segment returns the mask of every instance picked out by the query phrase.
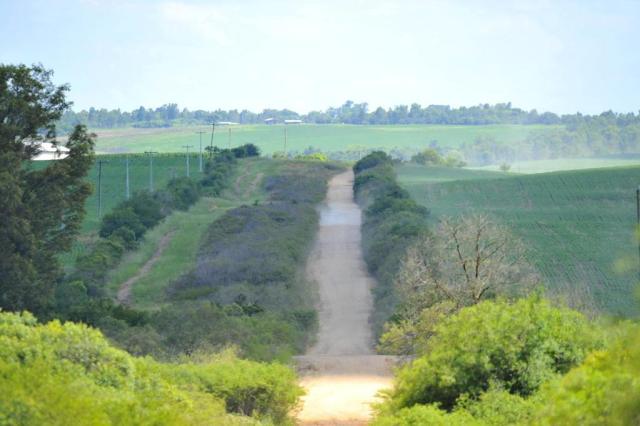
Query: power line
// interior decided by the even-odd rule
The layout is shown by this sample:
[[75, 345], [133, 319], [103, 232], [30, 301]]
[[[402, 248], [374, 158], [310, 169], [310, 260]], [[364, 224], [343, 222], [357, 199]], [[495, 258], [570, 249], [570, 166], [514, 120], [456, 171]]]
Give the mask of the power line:
[[130, 184], [129, 163], [129, 157], [127, 154], [125, 160], [126, 176], [125, 193], [126, 199], [130, 199]]
[[199, 172], [202, 173], [203, 171], [203, 161], [202, 142], [202, 134], [207, 133], [203, 131], [199, 131], [195, 133], [198, 133], [199, 135]]
[[98, 217], [100, 218], [102, 214], [102, 198], [101, 194], [102, 194], [101, 188], [102, 172], [102, 165], [109, 162], [106, 160], [99, 160], [97, 161], [98, 165]]
[[157, 152], [151, 151], [145, 151], [144, 153], [149, 156], [149, 191], [153, 193], [153, 155], [158, 153]]
[[194, 146], [192, 145], [184, 145], [186, 146], [181, 146], [186, 149], [186, 176], [189, 177], [190, 177], [190, 160], [189, 149]]
[[284, 157], [287, 158], [287, 126], [285, 123], [284, 132]]
[[212, 128], [211, 139], [210, 144], [209, 157], [211, 157], [213, 153], [213, 144], [215, 128], [215, 122], [213, 122], [212, 124], [211, 122]]

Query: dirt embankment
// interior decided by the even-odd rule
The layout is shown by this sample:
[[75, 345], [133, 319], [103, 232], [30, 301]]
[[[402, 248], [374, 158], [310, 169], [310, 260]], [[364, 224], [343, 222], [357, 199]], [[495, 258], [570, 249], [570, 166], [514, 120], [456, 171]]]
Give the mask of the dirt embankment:
[[306, 355], [297, 358], [298, 369], [302, 376], [301, 383], [307, 390], [303, 406], [298, 416], [299, 423], [307, 425], [353, 425], [366, 424], [370, 417], [370, 404], [375, 401], [377, 392], [391, 386], [391, 369], [395, 362], [395, 358], [375, 355], [369, 318], [373, 307], [371, 289], [374, 281], [367, 271], [362, 256], [360, 241], [361, 212], [352, 195], [353, 173], [349, 171], [335, 176], [330, 182], [326, 200], [321, 209], [320, 226], [315, 244], [307, 264], [308, 277], [318, 283], [320, 302], [318, 309], [320, 325], [317, 342]]

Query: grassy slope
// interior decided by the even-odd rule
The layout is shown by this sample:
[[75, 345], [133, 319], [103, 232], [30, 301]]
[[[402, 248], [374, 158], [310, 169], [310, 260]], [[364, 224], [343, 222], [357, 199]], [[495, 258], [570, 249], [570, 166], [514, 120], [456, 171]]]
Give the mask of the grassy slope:
[[635, 190], [640, 180], [640, 167], [587, 170], [523, 176], [508, 176], [496, 179], [476, 179], [490, 175], [478, 175], [479, 171], [453, 170], [462, 180], [437, 183], [443, 171], [425, 169], [421, 179], [416, 178], [420, 170], [410, 166], [399, 167], [399, 180], [420, 203], [430, 208], [434, 217], [477, 211], [486, 212], [506, 222], [529, 245], [531, 260], [544, 276], [549, 286], [561, 288], [584, 285], [599, 307], [613, 314], [637, 314], [637, 305], [632, 296], [632, 289], [636, 283], [635, 268], [630, 272], [620, 272], [616, 266], [626, 261], [634, 266], [637, 250], [633, 237], [635, 218]]
[[187, 212], [175, 212], [147, 234], [139, 249], [128, 253], [116, 269], [110, 273], [106, 286], [114, 296], [121, 284], [134, 275], [154, 254], [162, 238], [169, 233], [176, 230], [160, 258], [149, 271], [136, 282], [132, 290], [133, 302], [139, 308], [157, 308], [162, 302], [165, 289], [169, 283], [194, 266], [196, 259], [201, 237], [211, 223], [218, 218], [228, 209], [251, 203], [255, 200], [263, 200], [266, 196], [259, 183], [262, 176], [273, 174], [282, 166], [283, 162], [263, 159], [247, 159], [239, 161], [232, 185], [220, 198], [204, 197]]
[[[73, 264], [77, 256], [85, 252], [95, 242], [100, 224], [100, 219], [98, 215], [98, 197], [97, 193], [98, 171], [98, 165], [94, 164], [89, 173], [87, 179], [93, 186], [94, 191], [85, 204], [86, 215], [82, 227], [80, 236], [73, 246], [71, 251], [59, 257], [63, 265], [66, 269]], [[107, 161], [102, 167], [102, 215], [108, 213], [119, 203], [125, 199], [125, 191], [126, 171], [124, 155], [109, 155], [98, 158]], [[161, 155], [154, 158], [153, 166], [154, 188], [163, 188], [173, 175], [180, 176], [186, 174], [186, 156], [181, 154]], [[143, 155], [131, 155], [129, 159], [130, 192], [149, 188], [149, 159]], [[190, 161], [190, 172], [192, 177], [199, 177], [197, 157], [193, 156]], [[36, 162], [36, 167], [45, 167], [48, 161]]]
[[[527, 174], [538, 173], [545, 173], [558, 171], [616, 167], [623, 166], [633, 166], [640, 165], [640, 159], [636, 156], [631, 156], [627, 158], [608, 157], [598, 158], [555, 159], [547, 160], [525, 161], [515, 162], [511, 164], [511, 172]], [[498, 171], [500, 166], [498, 165], [489, 165], [491, 166], [476, 167], [475, 170]]]
[[[310, 146], [325, 151], [356, 150], [360, 147], [373, 148], [384, 148], [415, 149], [426, 148], [430, 142], [436, 140], [443, 146], [456, 146], [464, 142], [472, 142], [476, 137], [485, 136], [493, 137], [499, 142], [521, 141], [533, 129], [550, 129], [554, 126], [491, 125], [487, 126], [452, 126], [430, 125], [374, 126], [338, 125], [301, 125], [288, 127], [288, 150], [301, 151]], [[91, 129], [99, 134], [97, 151], [113, 153], [154, 151], [165, 152], [182, 152], [184, 144], [193, 144], [198, 150], [199, 140], [196, 131], [202, 130], [209, 133], [203, 135], [203, 147], [210, 143], [210, 126], [195, 126], [164, 129]], [[231, 147], [246, 143], [253, 143], [259, 146], [264, 154], [269, 154], [283, 150], [284, 126], [280, 125], [269, 126], [263, 125], [241, 125], [231, 127]], [[213, 144], [227, 148], [229, 141], [229, 127], [216, 128]]]

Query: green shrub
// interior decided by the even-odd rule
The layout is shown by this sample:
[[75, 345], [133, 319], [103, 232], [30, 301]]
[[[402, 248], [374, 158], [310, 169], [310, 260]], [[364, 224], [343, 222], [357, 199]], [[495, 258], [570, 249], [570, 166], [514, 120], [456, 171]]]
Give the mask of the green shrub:
[[425, 425], [434, 426], [484, 426], [485, 424], [475, 419], [469, 414], [465, 412], [454, 413], [450, 414], [440, 409], [433, 405], [416, 405], [412, 407], [401, 409], [396, 413], [383, 415], [378, 417], [372, 422], [372, 426], [421, 426]]
[[383, 164], [392, 164], [392, 159], [385, 152], [381, 151], [374, 151], [363, 158], [356, 163], [353, 168], [355, 174], [358, 174], [363, 171], [377, 166]]
[[419, 404], [438, 403], [443, 409], [452, 410], [463, 396], [469, 400], [477, 399], [492, 386], [496, 386], [512, 394], [526, 397], [537, 391], [542, 384], [557, 377], [582, 362], [589, 352], [601, 346], [602, 342], [598, 331], [580, 314], [565, 308], [557, 308], [535, 295], [511, 304], [505, 301], [485, 302], [462, 310], [441, 322], [435, 329], [435, 336], [430, 339], [431, 349], [426, 355], [417, 359], [399, 372], [389, 405], [393, 411]]
[[71, 423], [80, 425], [143, 424], [168, 425], [206, 424], [254, 424], [252, 417], [279, 424], [288, 422], [287, 416], [296, 405], [302, 392], [292, 371], [281, 365], [242, 361], [229, 354], [209, 358], [200, 362], [191, 361], [179, 364], [163, 364], [148, 358], [137, 358], [109, 345], [100, 332], [80, 324], [53, 322], [40, 326], [31, 314], [0, 313], [0, 424], [23, 425], [41, 424], [64, 425]]
[[171, 196], [171, 204], [173, 208], [180, 210], [187, 210], [189, 207], [197, 202], [200, 196], [200, 191], [197, 182], [192, 179], [185, 177], [173, 179], [168, 183], [166, 190]]
[[591, 354], [582, 365], [574, 369], [560, 379], [545, 386], [539, 398], [543, 401], [531, 424], [538, 425], [621, 425], [631, 425], [640, 423], [640, 328], [637, 324], [626, 327], [621, 336], [607, 350], [597, 351]]
[[107, 238], [120, 229], [125, 228], [132, 232], [133, 232], [135, 239], [139, 238], [143, 235], [147, 228], [141, 221], [138, 216], [131, 207], [116, 207], [112, 212], [104, 216], [101, 225], [99, 233], [100, 237]]
[[375, 152], [361, 159], [353, 168], [356, 173], [353, 190], [356, 198], [364, 210], [364, 220], [362, 224], [362, 245], [364, 256], [369, 272], [377, 278], [377, 285], [373, 288], [375, 308], [372, 319], [375, 334], [380, 335], [384, 323], [393, 315], [397, 301], [393, 283], [406, 249], [418, 238], [427, 232], [427, 224], [428, 210], [411, 199], [408, 193], [397, 184], [391, 158], [382, 152]]

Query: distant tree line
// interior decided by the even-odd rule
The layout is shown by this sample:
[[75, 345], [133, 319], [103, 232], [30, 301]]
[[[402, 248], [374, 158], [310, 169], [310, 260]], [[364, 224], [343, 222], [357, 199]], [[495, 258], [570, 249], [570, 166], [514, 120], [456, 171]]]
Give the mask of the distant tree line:
[[83, 124], [91, 128], [142, 127], [167, 127], [184, 124], [209, 124], [213, 122], [228, 121], [244, 124], [263, 123], [265, 119], [273, 118], [277, 123], [289, 119], [300, 119], [309, 123], [322, 124], [341, 123], [361, 125], [366, 124], [425, 124], [458, 125], [520, 124], [566, 125], [569, 131], [594, 122], [605, 122], [610, 125], [621, 127], [640, 123], [640, 113], [621, 114], [608, 111], [598, 115], [583, 115], [579, 113], [568, 115], [559, 115], [549, 112], [527, 111], [512, 106], [511, 103], [485, 104], [475, 106], [454, 108], [448, 105], [431, 105], [424, 107], [416, 103], [409, 105], [400, 105], [386, 109], [380, 107], [370, 111], [368, 103], [356, 103], [348, 101], [339, 107], [331, 107], [323, 111], [313, 111], [303, 115], [287, 109], [266, 109], [259, 113], [243, 110], [216, 110], [212, 111], [180, 109], [177, 104], [171, 103], [155, 108], [146, 108], [142, 106], [129, 112], [118, 109], [111, 110], [91, 108], [77, 112], [69, 110], [64, 113], [59, 124], [59, 129], [68, 129], [77, 124]]

